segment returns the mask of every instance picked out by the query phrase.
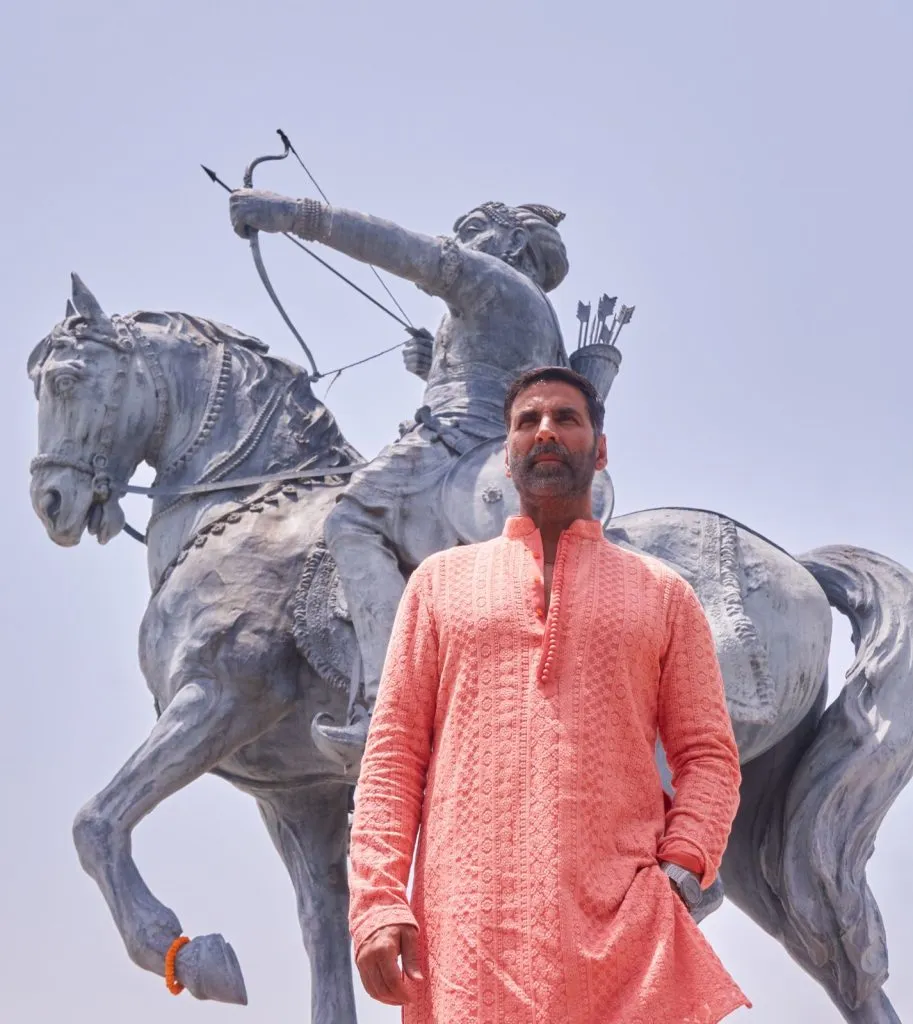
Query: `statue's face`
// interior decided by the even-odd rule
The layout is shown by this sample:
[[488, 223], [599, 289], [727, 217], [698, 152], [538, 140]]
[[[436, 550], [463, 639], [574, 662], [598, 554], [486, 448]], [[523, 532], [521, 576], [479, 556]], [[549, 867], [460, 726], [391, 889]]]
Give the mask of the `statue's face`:
[[456, 238], [466, 248], [477, 250], [501, 258], [506, 254], [522, 250], [526, 240], [526, 233], [523, 228], [504, 226], [491, 219], [483, 210], [478, 209], [470, 213], [459, 222], [456, 228]]

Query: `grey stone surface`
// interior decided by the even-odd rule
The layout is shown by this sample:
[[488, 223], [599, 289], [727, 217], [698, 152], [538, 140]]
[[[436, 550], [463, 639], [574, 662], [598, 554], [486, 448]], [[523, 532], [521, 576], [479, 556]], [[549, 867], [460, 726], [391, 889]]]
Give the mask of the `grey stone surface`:
[[[504, 394], [510, 381], [524, 370], [543, 365], [569, 363], [560, 328], [546, 292], [557, 286], [567, 273], [567, 256], [557, 227], [564, 215], [544, 206], [509, 207], [501, 203], [485, 203], [456, 220], [453, 237], [433, 238], [355, 211], [244, 189], [231, 196], [231, 214], [236, 230], [246, 238], [253, 231], [291, 232], [408, 280], [446, 303], [446, 312], [432, 344], [413, 339], [406, 362], [426, 383], [423, 408], [400, 441], [383, 449], [367, 468], [356, 474], [327, 522], [326, 542], [339, 570], [363, 658], [362, 698], [369, 712], [374, 704], [390, 631], [405, 584], [403, 573], [434, 552], [463, 541], [482, 539], [504, 518], [502, 451]], [[457, 485], [461, 501], [450, 501], [452, 474], [462, 455], [481, 445], [484, 455], [468, 474], [465, 461]], [[491, 480], [481, 489], [472, 485], [474, 473], [485, 468], [487, 457]], [[364, 716], [354, 747], [364, 735]]]
[[[180, 919], [150, 893], [131, 855], [130, 832], [158, 804], [205, 772], [215, 771], [253, 795], [295, 886], [303, 934], [311, 965], [314, 1023], [339, 1024], [356, 1021], [347, 919], [346, 858], [348, 811], [353, 780], [319, 754], [310, 741], [310, 720], [319, 712], [344, 715], [348, 694], [322, 678], [297, 650], [294, 627], [295, 591], [341, 483], [340, 477], [156, 500], [147, 539], [152, 596], [141, 626], [139, 648], [142, 673], [161, 713], [148, 738], [105, 788], [79, 812], [73, 833], [81, 863], [99, 885], [133, 961], [162, 975], [165, 953], [181, 931]], [[179, 314], [144, 314], [110, 319], [77, 281], [72, 298], [76, 309], [33, 354], [32, 371], [39, 397], [39, 456], [32, 469], [32, 502], [55, 542], [74, 545], [86, 528], [107, 541], [122, 521], [117, 490], [144, 458], [155, 466], [161, 486], [286, 470], [318, 461], [331, 473], [358, 459], [298, 368], [265, 355], [264, 345], [220, 325]], [[220, 935], [191, 942], [177, 957], [177, 976], [196, 997], [243, 1003], [246, 990], [237, 960]], [[354, 632], [347, 625], [350, 664], [355, 660]]]
[[[158, 974], [181, 922], [149, 892], [131, 855], [130, 832], [157, 804], [205, 772], [217, 772], [253, 796], [293, 880], [312, 977], [314, 1024], [353, 1024], [355, 1017], [348, 935], [345, 860], [348, 806], [354, 777], [313, 742], [315, 717], [344, 718], [362, 671], [345, 574], [326, 552], [329, 523], [348, 521], [333, 508], [357, 509], [375, 478], [366, 470], [346, 491], [347, 473], [358, 459], [299, 368], [268, 355], [262, 343], [221, 325], [184, 314], [143, 313], [109, 318], [77, 278], [67, 318], [33, 351], [29, 367], [39, 401], [39, 455], [32, 467], [32, 502], [53, 541], [74, 545], [86, 529], [105, 543], [123, 526], [119, 495], [140, 461], [154, 465], [163, 489], [326, 466], [325, 478], [156, 497], [148, 533], [151, 598], [140, 633], [140, 666], [161, 714], [148, 739], [78, 816], [73, 831], [81, 863], [99, 885], [133, 961]], [[913, 653], [913, 574], [880, 555], [854, 548], [822, 549], [798, 560], [752, 530], [712, 511], [660, 509], [619, 517], [606, 526], [607, 537], [669, 561], [696, 587], [714, 629], [744, 767], [743, 801], [722, 871], [727, 893], [826, 987], [847, 1021], [896, 1021], [882, 988], [888, 953], [877, 907], [864, 881], [877, 824], [913, 770], [913, 718], [908, 701]], [[448, 364], [446, 353], [472, 341], [471, 361], [490, 353], [492, 335], [437, 339], [428, 374], [451, 396], [463, 394], [467, 417], [445, 416], [432, 405], [376, 467], [391, 516], [407, 504], [435, 544], [478, 540], [499, 530], [516, 497], [503, 475], [494, 415], [496, 385], [485, 391], [478, 437], [469, 431], [479, 407], [457, 360]], [[178, 977], [197, 998], [245, 1001], [242, 972], [230, 946], [217, 935], [197, 938], [178, 955]], [[852, 618], [858, 655], [842, 697], [822, 715], [832, 604]], [[430, 481], [414, 476], [412, 493], [402, 493], [397, 458], [418, 466], [435, 445], [443, 455], [433, 454]], [[611, 483], [601, 483], [601, 517], [606, 523], [612, 508]], [[405, 548], [431, 543], [398, 522]], [[426, 239], [431, 264], [453, 247]], [[413, 348], [406, 356], [416, 369], [429, 361]], [[402, 237], [387, 226], [386, 243], [395, 249]]]

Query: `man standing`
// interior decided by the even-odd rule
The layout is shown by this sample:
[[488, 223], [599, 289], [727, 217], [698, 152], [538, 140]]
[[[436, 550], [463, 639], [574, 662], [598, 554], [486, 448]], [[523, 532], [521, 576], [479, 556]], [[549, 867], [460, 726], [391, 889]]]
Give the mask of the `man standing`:
[[[362, 765], [351, 844], [351, 926], [359, 971], [367, 992], [384, 1003], [404, 1005], [405, 1024], [712, 1024], [748, 1002], [708, 945], [687, 909], [715, 879], [738, 802], [738, 758], [709, 625], [689, 584], [657, 560], [620, 549], [606, 540], [590, 509], [593, 474], [607, 464], [602, 402], [590, 383], [567, 368], [549, 367], [525, 373], [510, 386], [505, 403], [507, 470], [520, 494], [522, 514], [509, 519], [500, 538], [435, 554], [413, 572], [398, 611]], [[674, 799], [667, 810], [654, 757], [659, 735], [673, 771]], [[410, 906], [407, 887], [418, 826], [422, 826]]]
[[484, 440], [503, 436], [502, 404], [507, 387], [521, 371], [543, 365], [568, 363], [556, 315], [546, 295], [564, 279], [568, 269], [567, 255], [557, 227], [564, 215], [550, 207], [534, 204], [512, 207], [489, 201], [457, 219], [452, 238], [432, 238], [378, 218], [306, 199], [298, 200], [252, 190], [239, 190], [231, 196], [231, 217], [236, 230], [289, 231], [396, 274], [446, 301], [447, 309], [433, 341], [412, 337], [405, 352], [406, 366], [427, 383], [421, 411], [401, 439], [385, 447], [369, 465], [355, 473], [326, 523], [325, 540], [338, 568], [362, 657], [362, 692], [346, 726], [316, 725], [325, 742], [345, 763], [355, 764], [362, 754], [394, 617], [405, 586], [401, 567], [413, 568], [429, 554], [457, 544], [459, 539], [442, 508], [442, 483], [460, 454]]

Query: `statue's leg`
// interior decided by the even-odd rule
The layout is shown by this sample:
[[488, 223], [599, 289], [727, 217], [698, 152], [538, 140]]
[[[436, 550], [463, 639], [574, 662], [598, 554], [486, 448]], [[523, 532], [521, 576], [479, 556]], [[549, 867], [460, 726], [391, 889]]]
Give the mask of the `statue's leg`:
[[259, 798], [260, 811], [274, 843], [288, 870], [295, 890], [302, 934], [311, 969], [311, 990], [312, 1024], [357, 1024], [348, 920], [347, 852], [349, 787], [328, 781], [292, 791], [280, 792]]
[[364, 700], [370, 712], [376, 697], [388, 642], [399, 603], [405, 587], [405, 580], [391, 538], [394, 509], [368, 507], [349, 495], [343, 494], [328, 517], [325, 528], [326, 544], [336, 563], [355, 630], [362, 659]]
[[[181, 686], [145, 741], [104, 789], [81, 809], [74, 824], [74, 839], [82, 866], [101, 888], [132, 961], [145, 969], [164, 976], [165, 955], [182, 931], [176, 915], [154, 897], [139, 873], [131, 852], [131, 830], [157, 805], [265, 731], [288, 710], [278, 693], [262, 687], [260, 699], [240, 707], [236, 697], [221, 681], [200, 678]], [[219, 934], [195, 939], [181, 950], [177, 959], [177, 977], [195, 997], [233, 1003], [247, 1003], [243, 978], [233, 950]]]
[[363, 672], [362, 692], [345, 727], [317, 720], [312, 731], [318, 748], [355, 770], [365, 745], [369, 720], [378, 692], [388, 642], [405, 585], [403, 569], [416, 566], [428, 555], [456, 544], [459, 540], [440, 505], [441, 483], [456, 457], [442, 444], [424, 443], [392, 447], [392, 453], [380, 458], [355, 478], [329, 515], [325, 526], [325, 542], [336, 563], [361, 653]]

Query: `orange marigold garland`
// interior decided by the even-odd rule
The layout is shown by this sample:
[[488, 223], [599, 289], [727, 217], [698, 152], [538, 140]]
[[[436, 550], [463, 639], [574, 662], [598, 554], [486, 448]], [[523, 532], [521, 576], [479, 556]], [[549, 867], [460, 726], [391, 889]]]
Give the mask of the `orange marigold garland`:
[[165, 982], [168, 989], [171, 994], [177, 996], [184, 990], [185, 986], [177, 980], [175, 968], [177, 955], [181, 948], [191, 941], [187, 936], [179, 936], [171, 945], [165, 957]]

